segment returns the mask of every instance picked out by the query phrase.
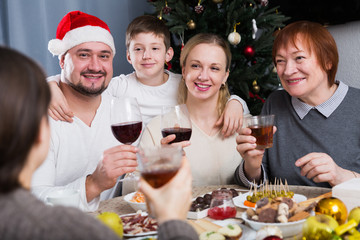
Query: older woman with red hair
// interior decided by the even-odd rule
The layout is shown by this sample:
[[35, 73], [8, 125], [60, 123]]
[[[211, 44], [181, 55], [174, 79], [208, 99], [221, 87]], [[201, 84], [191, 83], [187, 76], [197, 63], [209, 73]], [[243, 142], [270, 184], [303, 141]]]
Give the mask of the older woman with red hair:
[[272, 148], [265, 150], [256, 150], [256, 139], [250, 135], [251, 131], [249, 128], [243, 128], [237, 138], [237, 148], [244, 160], [235, 173], [236, 180], [240, 185], [250, 186], [253, 182], [257, 184], [268, 179], [273, 182], [275, 178], [286, 179], [289, 184], [330, 187], [359, 176], [360, 168], [360, 120], [359, 116], [360, 90], [348, 86], [342, 82], [335, 79], [338, 63], [338, 53], [335, 41], [327, 29], [320, 24], [306, 21], [301, 21], [290, 24], [278, 32], [273, 45], [273, 61], [284, 89], [273, 92], [266, 101], [261, 114], [275, 114], [275, 123], [277, 130], [274, 136], [274, 143]]

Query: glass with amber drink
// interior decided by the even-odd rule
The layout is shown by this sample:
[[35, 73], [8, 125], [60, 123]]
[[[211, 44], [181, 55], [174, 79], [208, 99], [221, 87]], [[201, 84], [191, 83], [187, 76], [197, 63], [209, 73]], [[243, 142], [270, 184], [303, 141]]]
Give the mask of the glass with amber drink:
[[258, 116], [253, 116], [245, 117], [244, 120], [245, 127], [247, 127], [251, 129], [251, 135], [255, 137], [256, 139], [256, 149], [262, 149], [271, 148], [273, 145], [273, 131], [274, 121], [275, 115], [260, 115]]
[[182, 155], [182, 148], [179, 146], [165, 145], [163, 146], [156, 146], [152, 147], [140, 148], [138, 154], [137, 152], [138, 165], [141, 175], [152, 187], [157, 188], [162, 186], [168, 182], [171, 178], [175, 176], [179, 169], [181, 165]]

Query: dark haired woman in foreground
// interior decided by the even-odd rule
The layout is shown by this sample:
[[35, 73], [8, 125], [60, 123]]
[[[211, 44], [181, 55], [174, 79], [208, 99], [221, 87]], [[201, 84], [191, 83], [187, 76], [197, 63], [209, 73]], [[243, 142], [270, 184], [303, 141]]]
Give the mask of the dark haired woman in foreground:
[[[48, 153], [50, 134], [47, 111], [50, 100], [50, 92], [43, 71], [32, 60], [17, 52], [0, 46], [0, 191], [0, 239], [25, 239], [87, 239], [119, 239], [114, 233], [94, 218], [77, 209], [59, 206], [47, 206], [31, 194], [29, 190], [32, 176], [35, 170], [42, 164]], [[189, 168], [185, 158], [183, 167], [173, 179], [162, 188], [155, 190], [143, 183], [143, 187], [146, 193], [157, 193], [161, 192], [160, 196], [168, 196], [176, 198], [176, 201], [168, 201], [177, 205], [180, 201], [184, 201], [176, 207], [185, 209], [190, 206], [191, 196], [191, 177]], [[197, 239], [197, 235], [191, 227], [178, 219], [184, 219], [183, 213], [187, 210], [168, 213], [157, 209], [156, 214], [161, 224], [159, 228], [159, 239]], [[176, 187], [180, 183], [185, 184], [182, 191], [178, 191], [181, 196], [177, 196], [177, 191], [170, 192], [174, 184]], [[156, 208], [158, 199], [150, 199]], [[169, 208], [174, 206], [170, 204]]]

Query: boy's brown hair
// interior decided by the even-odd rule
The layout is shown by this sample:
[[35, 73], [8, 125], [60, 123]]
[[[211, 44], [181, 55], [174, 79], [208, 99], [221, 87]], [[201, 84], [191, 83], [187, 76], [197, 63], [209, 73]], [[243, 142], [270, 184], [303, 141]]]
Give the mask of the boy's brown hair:
[[159, 37], [163, 37], [166, 50], [170, 48], [170, 33], [168, 28], [163, 21], [154, 16], [150, 15], [144, 15], [136, 18], [128, 25], [126, 33], [126, 48], [129, 49], [130, 42], [137, 34], [144, 33], [152, 33], [156, 36]]

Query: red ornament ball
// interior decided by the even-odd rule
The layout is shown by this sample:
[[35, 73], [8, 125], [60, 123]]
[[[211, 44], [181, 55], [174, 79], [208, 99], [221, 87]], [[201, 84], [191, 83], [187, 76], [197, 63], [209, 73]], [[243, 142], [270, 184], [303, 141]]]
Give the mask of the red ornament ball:
[[199, 14], [200, 14], [204, 11], [204, 7], [201, 5], [196, 5], [198, 6], [194, 6], [196, 7], [194, 8], [196, 13]]
[[269, 236], [263, 239], [264, 240], [281, 240], [283, 239], [277, 236]]
[[163, 8], [163, 13], [165, 14], [169, 14], [170, 13], [172, 9], [170, 7], [166, 6]]
[[246, 46], [244, 49], [243, 54], [244, 52], [245, 57], [250, 58], [251, 58], [255, 55], [255, 51], [253, 47], [251, 46]]

